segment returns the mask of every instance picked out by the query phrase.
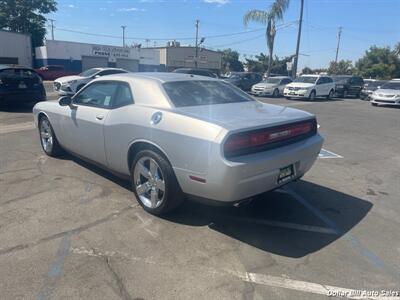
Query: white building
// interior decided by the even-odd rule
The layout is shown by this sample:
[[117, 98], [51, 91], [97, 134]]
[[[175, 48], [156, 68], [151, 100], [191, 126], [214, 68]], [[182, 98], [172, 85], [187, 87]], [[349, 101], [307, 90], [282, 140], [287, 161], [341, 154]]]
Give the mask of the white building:
[[0, 30], [0, 64], [7, 65], [29, 67], [31, 69], [32, 65], [31, 36], [27, 34], [23, 34], [9, 31]]
[[153, 49], [146, 49], [93, 44], [63, 41], [50, 40], [46, 40], [44, 46], [35, 48], [36, 57], [35, 62], [35, 68], [50, 65], [63, 65], [66, 71], [79, 72], [95, 67], [114, 67], [123, 68], [132, 72], [145, 71], [159, 71], [164, 68], [160, 65], [160, 56], [159, 52]]
[[[178, 68], [193, 68], [196, 66], [195, 62], [196, 58], [196, 48], [189, 46], [182, 46], [178, 43], [170, 44], [165, 47], [147, 48], [148, 49], [157, 49], [160, 53], [160, 64], [164, 66], [166, 71], [172, 71]], [[197, 67], [203, 69], [208, 69], [218, 73], [221, 69], [222, 53], [220, 52], [202, 48], [199, 48], [197, 57]]]

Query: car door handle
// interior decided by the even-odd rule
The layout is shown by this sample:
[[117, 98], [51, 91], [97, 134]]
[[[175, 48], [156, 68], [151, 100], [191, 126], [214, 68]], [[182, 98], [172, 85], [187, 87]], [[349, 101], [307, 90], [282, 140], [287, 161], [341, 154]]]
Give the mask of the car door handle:
[[101, 115], [96, 115], [96, 119], [101, 120], [104, 118], [104, 115], [99, 114]]

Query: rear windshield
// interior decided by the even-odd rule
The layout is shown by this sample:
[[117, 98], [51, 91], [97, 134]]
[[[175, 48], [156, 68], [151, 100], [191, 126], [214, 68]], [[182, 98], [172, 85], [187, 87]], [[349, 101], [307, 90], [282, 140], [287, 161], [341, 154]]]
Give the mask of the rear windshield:
[[387, 83], [382, 86], [381, 85], [381, 89], [387, 89], [400, 90], [400, 82], [389, 82]]
[[30, 79], [31, 80], [38, 80], [39, 78], [37, 74], [37, 73], [32, 70], [28, 69], [17, 69], [9, 68], [11, 69], [6, 69], [0, 70], [0, 80], [4, 81], [11, 80], [9, 81], [16, 80], [22, 80], [22, 79], [26, 80]]
[[84, 77], [89, 77], [93, 75], [99, 71], [100, 71], [100, 69], [94, 68], [90, 69], [89, 69], [79, 74], [79, 76]]
[[195, 80], [191, 81], [180, 81], [163, 83], [163, 86], [168, 96], [175, 106], [175, 107], [194, 106], [204, 105], [221, 104], [242, 102], [255, 101], [255, 100], [240, 90], [223, 81], [218, 81]]
[[336, 76], [332, 77], [333, 81], [336, 82], [347, 82], [350, 78], [351, 77], [341, 76]]

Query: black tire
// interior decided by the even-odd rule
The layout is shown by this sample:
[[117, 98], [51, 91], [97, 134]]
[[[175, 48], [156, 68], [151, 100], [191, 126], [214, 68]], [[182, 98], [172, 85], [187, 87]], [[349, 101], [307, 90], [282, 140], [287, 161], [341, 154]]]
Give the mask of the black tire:
[[331, 100], [333, 98], [334, 94], [334, 90], [330, 90], [330, 91], [326, 98], [328, 99], [326, 100]]
[[312, 90], [308, 98], [308, 100], [314, 101], [316, 98], [316, 91], [314, 90]]
[[288, 100], [291, 100], [293, 98], [289, 97], [284, 97]]
[[377, 103], [371, 103], [372, 106], [377, 106]]
[[279, 96], [279, 90], [277, 89], [275, 89], [273, 93], [273, 97], [276, 98], [280, 97]]
[[344, 90], [342, 96], [344, 99], [347, 98], [348, 94], [348, 91], [346, 90]]
[[[39, 133], [40, 141], [43, 151], [49, 156], [53, 157], [57, 157], [63, 154], [64, 152], [58, 141], [49, 119], [45, 116], [41, 116], [39, 120]], [[47, 133], [47, 138], [46, 136]]]
[[[182, 203], [184, 196], [175, 176], [174, 172], [170, 164], [162, 154], [154, 150], [145, 149], [140, 151], [136, 154], [131, 166], [131, 182], [133, 191], [137, 200], [144, 210], [154, 215], [161, 215], [170, 212], [178, 207]], [[162, 180], [164, 184], [164, 191], [158, 190], [155, 186], [148, 191], [144, 192], [139, 195], [138, 190], [138, 186], [144, 185], [150, 182], [150, 179], [146, 178], [140, 174], [139, 177], [135, 176], [136, 169], [137, 165], [147, 161], [147, 159], [156, 161], [158, 176], [153, 176], [153, 182], [156, 182], [155, 177]], [[152, 205], [152, 201], [147, 198], [153, 191], [153, 188], [157, 192], [157, 201], [161, 192], [162, 198], [157, 206], [151, 207], [148, 205]], [[148, 169], [150, 174], [151, 167], [149, 165]], [[141, 180], [146, 181], [146, 183], [142, 183]]]

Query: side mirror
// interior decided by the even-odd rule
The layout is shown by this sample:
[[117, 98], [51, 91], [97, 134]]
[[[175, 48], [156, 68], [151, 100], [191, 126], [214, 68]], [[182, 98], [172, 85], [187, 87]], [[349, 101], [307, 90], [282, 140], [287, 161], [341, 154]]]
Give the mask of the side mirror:
[[60, 106], [71, 106], [72, 102], [72, 100], [70, 96], [62, 96], [58, 101]]

